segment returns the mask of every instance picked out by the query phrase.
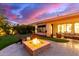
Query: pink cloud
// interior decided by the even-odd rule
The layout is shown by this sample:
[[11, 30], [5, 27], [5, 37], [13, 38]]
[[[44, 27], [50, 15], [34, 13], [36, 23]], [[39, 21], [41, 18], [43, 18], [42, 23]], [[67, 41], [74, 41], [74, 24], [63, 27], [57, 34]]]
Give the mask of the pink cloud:
[[35, 21], [39, 21], [35, 18], [51, 10], [55, 10], [56, 8], [60, 7], [61, 4], [51, 4], [49, 5], [44, 8], [39, 9], [33, 13], [31, 15], [29, 19], [23, 22], [24, 24], [25, 22], [30, 23]]

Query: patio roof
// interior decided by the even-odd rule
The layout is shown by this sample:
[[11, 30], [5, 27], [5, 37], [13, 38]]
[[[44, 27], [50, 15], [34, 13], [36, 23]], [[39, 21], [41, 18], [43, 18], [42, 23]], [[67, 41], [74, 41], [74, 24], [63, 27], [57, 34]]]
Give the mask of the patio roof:
[[60, 16], [62, 15], [55, 16], [52, 18], [47, 19], [40, 21], [32, 23], [31, 22], [32, 25], [35, 24], [33, 25], [37, 24], [48, 23], [48, 22], [57, 21], [61, 19], [74, 17], [78, 17], [79, 15], [79, 11], [75, 12], [74, 12], [64, 15]]

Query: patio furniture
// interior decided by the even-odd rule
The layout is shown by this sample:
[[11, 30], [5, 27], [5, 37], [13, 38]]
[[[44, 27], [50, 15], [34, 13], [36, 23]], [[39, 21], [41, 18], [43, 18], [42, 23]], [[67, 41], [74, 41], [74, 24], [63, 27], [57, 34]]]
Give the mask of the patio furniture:
[[63, 37], [62, 36], [60, 33], [56, 33], [56, 37], [59, 38]]
[[42, 40], [42, 43], [41, 44], [37, 44], [37, 45], [32, 44], [32, 41], [31, 43], [32, 40], [29, 41], [22, 41], [23, 44], [26, 49], [30, 55], [39, 55], [37, 54], [41, 53], [50, 47], [50, 42], [46, 41], [47, 40]]
[[79, 33], [64, 33], [63, 37], [64, 35], [64, 38], [68, 38], [75, 39], [79, 40]]
[[26, 38], [27, 41], [31, 40], [31, 38], [32, 37], [28, 36]]
[[63, 37], [64, 35], [64, 38], [69, 38], [73, 39], [74, 35], [74, 33], [64, 33]]
[[73, 39], [75, 39], [79, 40], [79, 33], [75, 33], [73, 37]]
[[51, 37], [53, 37], [53, 34], [51, 34]]
[[39, 36], [36, 34], [32, 34], [31, 37], [31, 39], [36, 38]]

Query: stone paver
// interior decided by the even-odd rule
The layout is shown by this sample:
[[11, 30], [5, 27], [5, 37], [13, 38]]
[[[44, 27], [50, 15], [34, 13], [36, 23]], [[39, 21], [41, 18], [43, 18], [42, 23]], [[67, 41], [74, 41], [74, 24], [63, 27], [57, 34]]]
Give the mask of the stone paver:
[[[79, 56], [79, 41], [77, 40], [70, 40], [70, 42], [66, 43], [60, 43], [49, 41], [52, 43], [50, 48], [45, 51], [40, 53], [40, 54], [37, 55], [40, 56]], [[0, 56], [30, 56], [28, 52], [29, 51], [25, 51], [27, 50], [23, 47], [23, 45], [19, 43], [15, 44], [17, 43], [14, 44], [9, 46], [0, 51]]]

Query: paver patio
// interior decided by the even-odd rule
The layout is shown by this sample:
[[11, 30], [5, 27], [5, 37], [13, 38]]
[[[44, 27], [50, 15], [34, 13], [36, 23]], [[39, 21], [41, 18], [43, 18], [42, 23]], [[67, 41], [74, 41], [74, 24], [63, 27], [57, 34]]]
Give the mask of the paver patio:
[[[50, 42], [52, 43], [50, 48], [47, 50], [37, 55], [40, 56], [79, 56], [79, 41], [77, 40], [70, 40], [70, 42], [66, 43], [59, 43], [51, 41]], [[0, 51], [0, 56], [31, 56], [29, 54], [23, 46], [23, 45], [19, 43], [15, 44], [17, 43], [14, 44], [9, 46]]]

